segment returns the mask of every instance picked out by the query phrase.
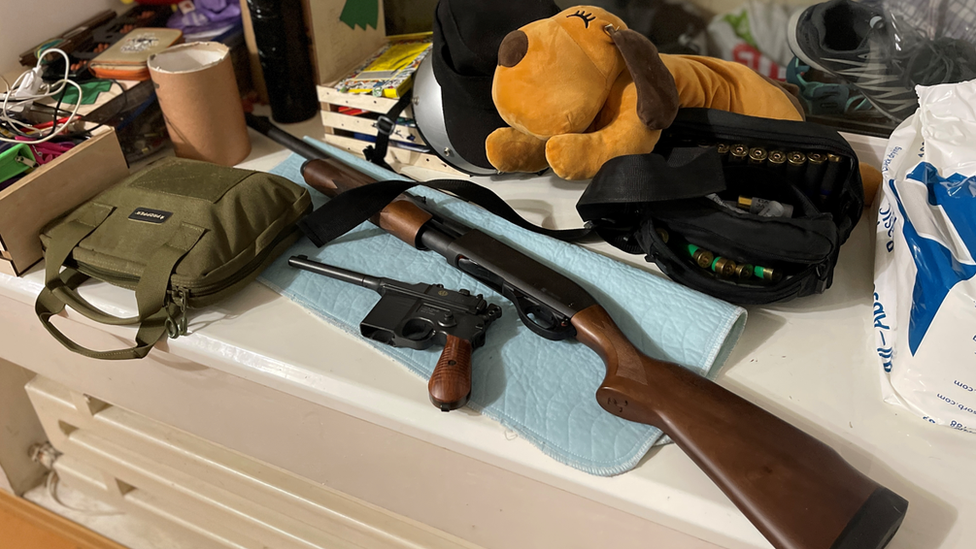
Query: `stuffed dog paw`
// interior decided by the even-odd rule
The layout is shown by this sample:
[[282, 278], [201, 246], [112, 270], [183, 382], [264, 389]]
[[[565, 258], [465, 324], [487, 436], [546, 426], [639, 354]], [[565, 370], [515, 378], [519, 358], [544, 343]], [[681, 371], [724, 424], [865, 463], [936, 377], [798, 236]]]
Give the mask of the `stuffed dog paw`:
[[598, 7], [576, 6], [547, 19], [536, 21], [508, 34], [501, 43], [492, 88], [492, 99], [503, 120], [511, 127], [496, 130], [485, 139], [488, 161], [501, 172], [537, 172], [548, 166], [562, 179], [592, 179], [604, 162], [616, 156], [649, 153], [681, 107], [706, 107], [766, 118], [803, 120], [800, 103], [780, 86], [742, 65], [709, 57], [660, 54], [646, 37], [628, 29], [621, 19]]

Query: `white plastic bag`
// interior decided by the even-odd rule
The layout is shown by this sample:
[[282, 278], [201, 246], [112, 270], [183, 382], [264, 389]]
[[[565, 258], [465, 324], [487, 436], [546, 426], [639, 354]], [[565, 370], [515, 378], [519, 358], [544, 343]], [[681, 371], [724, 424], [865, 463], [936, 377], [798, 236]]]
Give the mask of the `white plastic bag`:
[[905, 407], [933, 423], [976, 433], [976, 237], [976, 80], [963, 83], [916, 87], [921, 107], [891, 134], [883, 166], [883, 190], [880, 201], [876, 243], [874, 325], [877, 341], [877, 352], [883, 368], [883, 395], [887, 402]]
[[798, 8], [768, 1], [750, 0], [741, 6], [727, 13], [715, 16], [708, 26], [708, 34], [713, 47], [712, 54], [723, 59], [734, 61], [746, 65], [763, 75], [776, 80], [786, 81], [786, 67], [793, 58], [786, 35], [791, 12]]

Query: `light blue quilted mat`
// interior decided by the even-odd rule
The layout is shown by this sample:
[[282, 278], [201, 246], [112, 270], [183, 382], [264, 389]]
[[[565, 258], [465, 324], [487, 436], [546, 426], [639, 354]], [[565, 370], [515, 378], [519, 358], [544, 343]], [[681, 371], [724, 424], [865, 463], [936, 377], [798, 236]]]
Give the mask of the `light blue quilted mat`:
[[[342, 329], [358, 335], [360, 322], [380, 297], [370, 290], [289, 267], [286, 260], [292, 255], [304, 254], [315, 260], [376, 276], [389, 277], [409, 283], [440, 283], [451, 289], [468, 289], [503, 307], [503, 316], [488, 330], [486, 344], [473, 353], [472, 394], [468, 406], [512, 429], [558, 461], [591, 474], [609, 476], [630, 470], [662, 435], [658, 429], [620, 419], [602, 410], [594, 397], [605, 369], [597, 354], [574, 340], [555, 342], [538, 337], [522, 324], [513, 305], [484, 285], [450, 266], [440, 255], [413, 249], [367, 222], [322, 248], [316, 248], [304, 237], [262, 274], [260, 281]], [[745, 325], [745, 310], [576, 246], [525, 231], [479, 208], [430, 189], [417, 187], [414, 194], [425, 196], [434, 210], [484, 231], [574, 279], [596, 297], [635, 345], [652, 357], [675, 362], [705, 375], [722, 365]], [[415, 391], [426, 395], [426, 382], [440, 353], [440, 348], [418, 351], [373, 344], [420, 376]], [[403, 178], [337, 149], [314, 142], [340, 160], [363, 169], [381, 179]], [[304, 185], [299, 171], [303, 159], [295, 154], [271, 171]], [[315, 208], [328, 199], [312, 189]], [[443, 413], [431, 406], [430, 414]]]

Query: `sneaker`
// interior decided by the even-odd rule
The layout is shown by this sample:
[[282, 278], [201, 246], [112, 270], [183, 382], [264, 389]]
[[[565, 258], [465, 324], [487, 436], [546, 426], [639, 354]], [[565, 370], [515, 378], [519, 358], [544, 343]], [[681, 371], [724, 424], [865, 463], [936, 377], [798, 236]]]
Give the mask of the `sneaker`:
[[808, 115], [817, 116], [835, 116], [840, 115], [859, 118], [885, 118], [873, 106], [861, 92], [848, 82], [812, 68], [801, 61], [797, 56], [786, 67], [786, 82], [798, 85], [800, 96]]
[[906, 81], [904, 72], [895, 61], [894, 43], [881, 10], [847, 0], [832, 0], [793, 13], [788, 28], [788, 38], [792, 51], [802, 62], [810, 67], [844, 79], [852, 84], [880, 111], [891, 118], [899, 121], [914, 113], [918, 106], [916, 94]]
[[879, 7], [847, 0], [833, 0], [793, 13], [788, 28], [788, 39], [794, 54], [810, 67], [844, 79], [856, 87], [880, 112], [899, 122], [915, 112], [918, 105], [914, 86], [961, 82], [976, 78], [976, 46], [967, 40], [946, 35], [934, 38], [910, 28], [895, 29]]

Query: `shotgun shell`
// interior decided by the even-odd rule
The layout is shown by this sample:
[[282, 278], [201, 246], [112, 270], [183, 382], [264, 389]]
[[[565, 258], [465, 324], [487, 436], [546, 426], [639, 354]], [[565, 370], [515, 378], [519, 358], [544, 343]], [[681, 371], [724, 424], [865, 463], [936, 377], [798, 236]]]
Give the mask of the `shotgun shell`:
[[781, 169], [785, 164], [787, 159], [787, 155], [783, 151], [773, 150], [775, 151], [770, 151], [767, 157], [767, 161], [770, 166], [777, 169]]
[[818, 164], [816, 165], [822, 164], [827, 161], [828, 157], [827, 155], [823, 153], [812, 152], [807, 155], [807, 159], [810, 164]]
[[656, 228], [656, 231], [659, 236], [664, 243], [667, 244], [669, 239], [669, 234], [665, 229], [661, 228]]
[[730, 259], [722, 257], [716, 257], [711, 266], [711, 270], [719, 276], [723, 278], [728, 278], [735, 275], [736, 266], [735, 262]]
[[779, 282], [782, 278], [782, 273], [772, 268], [758, 266], [754, 266], [754, 272], [755, 276], [766, 281], [774, 282]]
[[736, 144], [731, 147], [729, 153], [730, 158], [730, 162], [735, 163], [741, 163], [745, 161], [749, 154], [749, 149], [746, 145], [742, 144]]
[[714, 258], [712, 252], [702, 249], [692, 244], [687, 244], [685, 249], [690, 257], [697, 263], [700, 268], [707, 269], [712, 265]]
[[835, 154], [827, 154], [828, 161], [823, 176], [823, 182], [821, 186], [821, 198], [825, 203], [831, 195], [835, 194], [840, 183], [840, 179], [842, 168], [843, 157]]
[[800, 187], [804, 194], [810, 197], [814, 196], [813, 189], [808, 188], [809, 182], [805, 175], [807, 160], [806, 155], [801, 152], [795, 151], [787, 153], [786, 173], [792, 183]]
[[724, 143], [720, 143], [718, 144], [717, 145], [717, 150], [720, 155], [724, 155], [728, 153], [730, 149], [729, 145]]
[[752, 198], [740, 195], [736, 203], [738, 208], [745, 210], [752, 214], [764, 217], [792, 217], [794, 207], [790, 204], [785, 204], [780, 202], [759, 197]]
[[807, 157], [802, 152], [794, 151], [787, 154], [787, 161], [789, 165], [796, 166], [802, 166], [806, 163]]
[[750, 264], [737, 264], [735, 271], [735, 276], [741, 280], [746, 280], [751, 279], [754, 275], [754, 266]]
[[808, 166], [805, 174], [807, 182], [807, 186], [812, 192], [814, 197], [820, 197], [824, 191], [824, 178], [826, 169], [827, 155], [823, 153], [812, 152], [807, 154]]
[[754, 147], [749, 150], [749, 163], [758, 165], [765, 163], [768, 156], [767, 152], [764, 148], [760, 147]]

